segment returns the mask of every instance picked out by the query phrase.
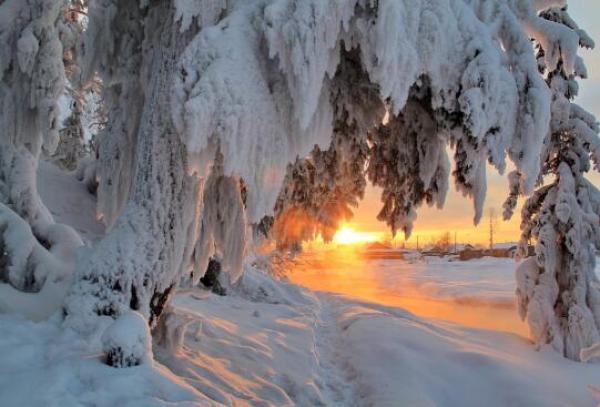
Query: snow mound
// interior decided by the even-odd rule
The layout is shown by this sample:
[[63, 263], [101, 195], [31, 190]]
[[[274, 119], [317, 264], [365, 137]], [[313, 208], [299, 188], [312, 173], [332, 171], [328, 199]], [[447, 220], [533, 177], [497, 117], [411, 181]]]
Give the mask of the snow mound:
[[113, 322], [104, 332], [102, 336], [102, 342], [103, 350], [106, 354], [106, 363], [111, 366], [116, 367], [126, 367], [135, 366], [152, 362], [152, 345], [151, 334], [147, 323], [144, 317], [138, 312], [132, 311], [122, 315]]
[[208, 406], [214, 404], [203, 395], [181, 381], [160, 364], [146, 364], [126, 369], [115, 369], [106, 365], [97, 357], [99, 338], [94, 337], [83, 339], [71, 331], [62, 329], [59, 319], [35, 323], [13, 315], [0, 315], [0, 353], [2, 361], [0, 368], [0, 406], [74, 406], [91, 405], [101, 407], [128, 406]]
[[567, 361], [549, 349], [537, 353], [526, 340], [515, 335], [475, 329], [421, 319], [398, 309], [370, 304], [339, 301], [334, 305], [343, 333], [340, 349], [350, 366], [356, 371], [357, 405], [466, 406], [578, 406], [593, 405], [592, 394], [585, 388], [596, 383], [600, 368], [593, 364], [585, 365]]

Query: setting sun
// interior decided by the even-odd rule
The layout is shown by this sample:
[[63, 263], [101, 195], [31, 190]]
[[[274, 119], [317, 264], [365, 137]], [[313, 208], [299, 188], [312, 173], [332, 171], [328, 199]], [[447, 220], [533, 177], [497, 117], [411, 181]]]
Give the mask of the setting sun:
[[359, 244], [377, 241], [380, 237], [380, 233], [374, 232], [361, 232], [357, 231], [350, 227], [345, 226], [338, 230], [334, 236], [333, 242], [344, 245]]

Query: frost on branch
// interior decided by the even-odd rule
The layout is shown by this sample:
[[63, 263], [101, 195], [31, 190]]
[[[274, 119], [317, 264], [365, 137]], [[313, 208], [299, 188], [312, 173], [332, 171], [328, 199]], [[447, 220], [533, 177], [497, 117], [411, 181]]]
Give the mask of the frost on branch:
[[98, 213], [107, 227], [112, 227], [116, 219], [123, 209], [130, 193], [135, 165], [135, 154], [137, 149], [139, 125], [143, 109], [143, 84], [138, 76], [142, 65], [143, 22], [145, 12], [136, 1], [128, 1], [119, 3], [111, 1], [90, 1], [88, 13], [89, 22], [79, 54], [81, 69], [81, 82], [86, 83], [94, 79], [96, 73], [100, 74], [103, 83], [102, 96], [109, 118], [105, 127], [98, 135], [98, 159], [96, 164], [94, 177], [101, 180], [98, 185]]
[[443, 205], [448, 187], [448, 179], [450, 171], [450, 165], [446, 152], [447, 140], [442, 134], [438, 134], [438, 128], [428, 99], [422, 100], [412, 95], [399, 115], [393, 117], [387, 124], [381, 126], [371, 133], [370, 140], [373, 146], [369, 155], [368, 176], [372, 183], [383, 188], [382, 197], [383, 207], [377, 217], [380, 221], [385, 221], [391, 229], [393, 234], [398, 230], [402, 230], [406, 236], [410, 236], [412, 225], [416, 217], [416, 209], [424, 201], [431, 205], [436, 204], [439, 208]]
[[357, 207], [359, 200], [363, 197], [366, 184], [364, 173], [367, 146], [364, 140], [350, 139], [334, 136], [331, 147], [323, 152], [317, 146], [307, 158], [298, 160], [288, 167], [283, 189], [278, 199], [275, 209], [276, 219], [272, 232], [280, 248], [292, 248], [296, 243], [315, 238], [320, 235], [327, 242], [331, 241], [342, 220], [349, 220], [352, 216], [352, 207]]
[[[525, 256], [529, 239], [535, 240], [535, 257], [524, 261], [517, 271], [517, 293], [520, 316], [529, 323], [531, 334], [537, 346], [548, 344], [570, 359], [579, 360], [584, 350], [600, 341], [600, 286], [595, 271], [595, 250], [600, 247], [600, 191], [584, 177], [593, 165], [598, 171], [599, 129], [594, 117], [572, 102], [577, 93], [576, 77], [586, 77], [585, 68], [580, 60], [574, 57], [574, 50], [563, 48], [572, 43], [571, 36], [576, 35], [575, 45], [590, 47], [594, 44], [585, 33], [576, 26], [565, 9], [549, 9], [540, 15], [547, 21], [538, 25], [547, 28], [548, 36], [538, 44], [539, 61], [553, 95], [550, 131], [544, 145], [541, 175], [554, 178], [546, 186], [540, 177], [540, 187], [525, 203], [522, 210], [522, 223], [521, 252]], [[516, 193], [513, 189], [506, 207], [510, 213], [515, 204]], [[559, 42], [559, 49], [555, 43], [562, 33], [568, 33], [567, 39]]]
[[77, 167], [78, 163], [86, 154], [86, 135], [89, 125], [88, 116], [97, 116], [98, 107], [88, 102], [93, 100], [93, 91], [100, 87], [99, 83], [93, 80], [85, 84], [79, 84], [80, 73], [77, 49], [85, 26], [82, 16], [85, 8], [84, 0], [69, 0], [63, 12], [62, 24], [60, 26], [60, 34], [63, 45], [63, 62], [67, 81], [59, 102], [61, 106], [61, 116], [57, 118], [59, 126], [59, 136], [57, 145], [54, 151], [47, 155], [51, 161], [60, 167], [72, 171]]
[[[293, 101], [289, 90], [275, 60], [269, 58], [261, 33], [255, 20], [261, 21], [262, 8], [259, 3], [250, 2], [234, 6], [230, 16], [224, 19], [219, 25], [202, 30], [187, 48], [181, 59], [175, 82], [172, 106], [174, 124], [183, 137], [189, 153], [212, 159], [214, 155], [214, 145], [217, 144], [224, 158], [224, 174], [241, 177], [248, 186], [247, 207], [249, 220], [255, 222], [272, 211], [280, 188], [285, 166], [299, 154], [304, 156], [320, 138], [328, 143], [328, 137], [331, 133], [331, 109], [324, 92], [321, 98], [320, 109], [307, 128], [301, 128], [295, 119]], [[210, 161], [205, 159], [199, 166], [200, 175], [206, 175]]]

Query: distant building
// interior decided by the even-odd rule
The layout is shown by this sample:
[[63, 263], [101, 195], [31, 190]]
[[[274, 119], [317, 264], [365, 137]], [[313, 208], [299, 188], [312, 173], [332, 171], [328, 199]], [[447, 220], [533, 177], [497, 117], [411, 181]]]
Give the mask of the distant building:
[[[479, 258], [487, 256], [489, 257], [504, 258], [513, 258], [517, 256], [518, 246], [514, 244], [502, 244], [500, 247], [492, 249], [478, 249], [470, 245], [465, 245], [463, 249], [459, 251], [458, 255], [460, 260], [465, 261]], [[528, 246], [528, 256], [531, 256], [535, 254], [533, 246]]]
[[376, 241], [368, 244], [364, 248], [369, 251], [380, 250], [392, 250], [392, 248], [390, 245], [380, 242]]
[[404, 251], [402, 250], [393, 249], [392, 247], [384, 243], [378, 242], [374, 242], [365, 246], [361, 253], [362, 257], [369, 259], [394, 259], [399, 260], [404, 259]]

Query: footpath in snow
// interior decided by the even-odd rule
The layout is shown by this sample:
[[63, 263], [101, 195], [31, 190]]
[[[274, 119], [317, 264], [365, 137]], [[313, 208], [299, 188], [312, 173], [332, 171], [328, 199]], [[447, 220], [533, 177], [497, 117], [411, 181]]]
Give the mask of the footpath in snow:
[[273, 283], [259, 272], [248, 270], [244, 282], [264, 293], [260, 299], [238, 293], [224, 298], [194, 293], [180, 294], [176, 301], [177, 308], [199, 319], [187, 334], [183, 354], [164, 362], [176, 373], [206, 394], [225, 404], [280, 405], [432, 406], [595, 406], [595, 401], [588, 385], [600, 384], [600, 365], [570, 362], [549, 350], [535, 351], [528, 340], [516, 334], [470, 328], [453, 323], [423, 319], [401, 309], [331, 294], [313, 292], [283, 283]]

